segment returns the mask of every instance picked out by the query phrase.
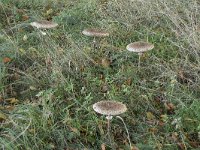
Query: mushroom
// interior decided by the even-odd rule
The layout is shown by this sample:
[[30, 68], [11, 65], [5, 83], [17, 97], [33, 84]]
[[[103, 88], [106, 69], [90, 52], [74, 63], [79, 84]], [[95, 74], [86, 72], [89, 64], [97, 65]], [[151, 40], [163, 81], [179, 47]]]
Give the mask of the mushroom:
[[105, 37], [109, 36], [109, 33], [105, 31], [100, 30], [100, 29], [91, 28], [89, 29], [85, 29], [82, 31], [82, 35], [83, 34], [87, 36], [93, 37], [94, 39], [93, 38], [94, 49], [96, 46], [96, 42], [97, 44], [95, 37]]
[[121, 120], [122, 120], [123, 123], [125, 127], [127, 133], [130, 146], [131, 148], [131, 143], [129, 133], [125, 123], [123, 119], [119, 116], [117, 116], [127, 111], [127, 109], [126, 105], [120, 102], [112, 101], [108, 101], [104, 100], [106, 101], [100, 101], [94, 104], [93, 103], [93, 108], [95, 112], [100, 113], [98, 114], [106, 115], [106, 118], [108, 122], [107, 125], [108, 133], [110, 141], [111, 145], [112, 144], [110, 136], [110, 121], [113, 117], [114, 116], [115, 116]]
[[95, 103], [93, 106], [94, 111], [103, 115], [104, 115], [108, 116], [106, 118], [109, 120], [111, 120], [113, 116], [119, 115], [125, 112], [126, 112], [127, 108], [126, 105], [122, 104], [124, 103], [113, 101], [102, 101]]
[[[31, 22], [30, 25], [37, 28], [38, 29], [47, 29], [56, 28], [54, 27], [58, 26], [58, 24], [50, 21], [45, 20], [41, 20], [39, 21]], [[44, 35], [46, 35], [46, 33], [40, 30], [39, 31]]]
[[154, 47], [154, 45], [150, 43], [141, 41], [136, 42], [131, 43], [125, 47], [127, 48], [126, 49], [129, 51], [138, 53], [139, 56], [138, 67], [140, 67], [140, 60], [141, 56], [144, 52], [152, 50]]

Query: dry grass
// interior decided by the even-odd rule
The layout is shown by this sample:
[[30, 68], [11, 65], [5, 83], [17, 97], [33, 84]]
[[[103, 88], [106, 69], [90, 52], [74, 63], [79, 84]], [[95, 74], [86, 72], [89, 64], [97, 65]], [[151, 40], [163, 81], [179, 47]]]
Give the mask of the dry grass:
[[[97, 116], [92, 110], [92, 104], [103, 99], [113, 99], [127, 104], [128, 112], [123, 116], [129, 130], [131, 141], [141, 149], [176, 149], [181, 147], [194, 148], [198, 147], [200, 142], [196, 135], [199, 131], [199, 107], [200, 89], [200, 56], [200, 22], [200, 3], [196, 0], [185, 1], [181, 0], [104, 0], [98, 1], [94, 0], [68, 1], [40, 1], [15, 1], [3, 1], [0, 6], [0, 25], [2, 29], [0, 35], [0, 105], [0, 114], [7, 115], [3, 119], [0, 115], [0, 129], [2, 133], [0, 139], [2, 149], [81, 149], [85, 148], [92, 149], [99, 149], [101, 144], [111, 147], [104, 135], [106, 126], [104, 118]], [[142, 59], [141, 70], [137, 69], [137, 55], [128, 53], [125, 48], [128, 43], [139, 40], [149, 41], [155, 44], [154, 50], [145, 55]], [[112, 34], [109, 38], [99, 39], [100, 48], [95, 52], [91, 46], [92, 39], [82, 35], [81, 31], [86, 28], [95, 26], [107, 30]], [[56, 21], [60, 25], [57, 29], [49, 31], [46, 37], [42, 36], [37, 30], [30, 27], [29, 22], [42, 18]], [[124, 149], [128, 148], [125, 132], [121, 128], [121, 123], [114, 120], [112, 134], [117, 146]], [[110, 60], [108, 67], [102, 66], [101, 60]], [[19, 101], [12, 103], [6, 99], [16, 97]], [[12, 62], [2, 63], [5, 57], [11, 58]], [[30, 18], [23, 20], [26, 15]]]

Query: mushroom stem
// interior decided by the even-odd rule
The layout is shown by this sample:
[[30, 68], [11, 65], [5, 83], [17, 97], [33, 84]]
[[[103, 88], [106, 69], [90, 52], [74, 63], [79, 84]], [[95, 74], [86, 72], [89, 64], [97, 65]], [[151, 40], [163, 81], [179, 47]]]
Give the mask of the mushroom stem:
[[96, 40], [94, 36], [93, 43], [96, 43]]
[[42, 35], [46, 35], [47, 33], [43, 31], [42, 32], [39, 28], [39, 30]]
[[138, 53], [139, 56], [138, 61], [138, 66], [139, 70], [140, 68], [141, 64], [140, 66], [141, 62], [141, 57], [143, 53]]
[[112, 118], [111, 114], [110, 116], [109, 114], [107, 117], [106, 115], [107, 123], [107, 132], [110, 144], [111, 144], [111, 148], [114, 150], [116, 149], [113, 144], [110, 133], [110, 127], [111, 129], [110, 125], [110, 121]]
[[107, 131], [109, 139], [109, 141], [111, 144], [112, 146], [112, 142], [110, 134], [110, 119], [107, 119]]
[[96, 46], [97, 43], [95, 37], [94, 37], [93, 41], [93, 45], [94, 51], [96, 49], [97, 45]]
[[115, 116], [118, 118], [123, 122], [125, 129], [127, 133], [127, 137], [129, 142], [130, 148], [131, 150], [132, 148], [132, 146], [129, 133], [126, 125], [122, 117], [118, 116]]

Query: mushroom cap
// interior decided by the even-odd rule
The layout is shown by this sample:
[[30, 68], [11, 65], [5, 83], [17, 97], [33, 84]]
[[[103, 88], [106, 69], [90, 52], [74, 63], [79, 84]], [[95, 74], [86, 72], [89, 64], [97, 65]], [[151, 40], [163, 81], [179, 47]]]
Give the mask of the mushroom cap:
[[127, 108], [126, 105], [122, 104], [124, 103], [113, 101], [100, 101], [98, 102], [94, 104], [93, 103], [93, 107], [94, 111], [103, 115], [112, 116], [121, 114], [125, 112], [126, 112]]
[[85, 29], [82, 31], [82, 35], [83, 34], [87, 36], [98, 37], [105, 37], [109, 36], [109, 33], [105, 31], [103, 31], [99, 29], [93, 29], [95, 28], [91, 29]]
[[30, 22], [31, 26], [38, 28], [45, 29], [56, 28], [54, 27], [58, 26], [58, 24], [50, 21], [45, 20], [41, 20], [39, 21], [31, 22], [31, 24]]
[[141, 41], [136, 42], [130, 43], [128, 46], [127, 44], [126, 49], [129, 51], [140, 53], [141, 53], [151, 50], [154, 48], [154, 45], [150, 43]]

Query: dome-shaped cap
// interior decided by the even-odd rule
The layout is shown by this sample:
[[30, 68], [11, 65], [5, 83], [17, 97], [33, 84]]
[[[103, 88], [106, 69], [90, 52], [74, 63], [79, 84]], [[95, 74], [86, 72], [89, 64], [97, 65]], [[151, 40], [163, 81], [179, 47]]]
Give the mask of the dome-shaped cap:
[[58, 26], [58, 24], [50, 21], [44, 20], [40, 20], [42, 21], [36, 21], [31, 23], [30, 22], [31, 26], [38, 28], [45, 29], [56, 28], [54, 27]]
[[82, 31], [82, 35], [83, 34], [87, 36], [98, 37], [105, 37], [109, 36], [109, 33], [98, 29], [85, 29]]
[[137, 42], [130, 43], [129, 45], [127, 45], [126, 49], [129, 51], [140, 53], [148, 51], [153, 49], [154, 47], [154, 45], [150, 43], [141, 41]]
[[96, 111], [96, 112], [104, 115], [111, 116], [118, 115], [123, 113], [126, 112], [127, 108], [126, 105], [122, 104], [124, 103], [113, 101], [102, 101], [95, 103], [93, 106], [94, 111]]

